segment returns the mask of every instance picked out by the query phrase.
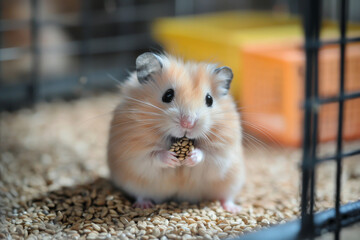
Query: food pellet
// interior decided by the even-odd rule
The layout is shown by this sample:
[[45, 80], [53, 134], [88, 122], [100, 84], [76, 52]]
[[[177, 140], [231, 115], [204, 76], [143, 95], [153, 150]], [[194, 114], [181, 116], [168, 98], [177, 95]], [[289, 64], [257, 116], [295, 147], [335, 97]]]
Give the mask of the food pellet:
[[181, 161], [185, 159], [187, 159], [186, 158], [190, 152], [194, 150], [193, 141], [185, 137], [182, 138], [172, 144], [170, 148], [170, 151], [176, 153], [176, 157]]

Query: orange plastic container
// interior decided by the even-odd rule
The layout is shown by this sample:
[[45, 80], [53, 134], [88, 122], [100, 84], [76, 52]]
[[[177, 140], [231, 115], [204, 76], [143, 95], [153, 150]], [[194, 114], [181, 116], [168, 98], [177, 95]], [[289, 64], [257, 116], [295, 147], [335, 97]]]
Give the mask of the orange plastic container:
[[[234, 78], [231, 85], [230, 92], [237, 102], [241, 105], [242, 93], [243, 71], [244, 67], [242, 53], [244, 47], [248, 44], [266, 44], [292, 41], [305, 39], [301, 20], [297, 17], [269, 12], [258, 12], [230, 11], [189, 16], [175, 17], [157, 19], [152, 26], [152, 34], [155, 40], [163, 46], [167, 52], [188, 60], [215, 62], [232, 68], [234, 74]], [[338, 23], [332, 21], [324, 20], [320, 32], [321, 39], [329, 39], [339, 37]], [[349, 23], [347, 35], [350, 36], [354, 35], [359, 36], [360, 28], [359, 24]]]
[[[305, 53], [298, 43], [283, 44], [279, 45], [246, 46], [243, 51], [243, 86], [242, 95], [244, 127], [246, 128], [247, 122], [264, 130], [265, 134], [258, 134], [266, 138], [268, 134], [281, 144], [289, 146], [300, 146], [302, 142], [303, 114], [302, 106], [304, 98]], [[321, 48], [319, 55], [319, 96], [324, 97], [338, 96], [340, 77], [340, 52], [339, 47], [334, 45]], [[346, 50], [345, 92], [360, 91], [360, 44], [349, 44]], [[320, 106], [319, 115], [319, 140], [325, 142], [337, 138], [338, 102]], [[360, 99], [345, 100], [343, 137], [348, 140], [360, 138]], [[252, 127], [247, 127], [248, 131], [260, 132]]]

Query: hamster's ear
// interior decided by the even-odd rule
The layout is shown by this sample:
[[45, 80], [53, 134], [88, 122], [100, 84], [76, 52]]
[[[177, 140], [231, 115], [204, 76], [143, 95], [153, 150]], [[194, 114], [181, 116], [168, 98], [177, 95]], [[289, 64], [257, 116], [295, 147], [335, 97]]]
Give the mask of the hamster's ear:
[[222, 91], [223, 95], [225, 95], [228, 93], [232, 79], [233, 79], [233, 74], [232, 70], [228, 67], [222, 67], [214, 69], [214, 72], [216, 76], [217, 81], [218, 81]]
[[158, 58], [155, 54], [148, 52], [146, 52], [137, 57], [136, 62], [136, 68], [138, 81], [142, 84], [147, 82], [147, 81], [151, 80], [151, 75], [155, 73], [160, 72], [162, 68], [162, 64], [159, 57]]

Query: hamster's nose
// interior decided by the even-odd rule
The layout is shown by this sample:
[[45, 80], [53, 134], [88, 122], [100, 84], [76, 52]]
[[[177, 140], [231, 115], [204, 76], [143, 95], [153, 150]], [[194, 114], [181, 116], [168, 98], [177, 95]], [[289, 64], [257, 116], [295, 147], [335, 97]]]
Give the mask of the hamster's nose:
[[192, 118], [188, 116], [182, 116], [180, 120], [180, 123], [181, 127], [185, 128], [190, 129], [194, 128], [196, 121], [196, 119], [194, 118]]

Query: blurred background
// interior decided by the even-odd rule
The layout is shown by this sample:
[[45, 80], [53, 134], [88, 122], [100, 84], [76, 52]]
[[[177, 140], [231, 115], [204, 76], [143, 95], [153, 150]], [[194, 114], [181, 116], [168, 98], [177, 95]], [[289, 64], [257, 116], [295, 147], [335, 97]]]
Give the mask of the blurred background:
[[[300, 15], [302, 7], [301, 1], [283, 0], [157, 0], [151, 1], [133, 0], [0, 0], [0, 108], [5, 111], [29, 106], [35, 102], [60, 98], [65, 99], [94, 94], [94, 92], [116, 90], [116, 81], [122, 81], [134, 67], [136, 57], [144, 51], [165, 51], [189, 59], [217, 62], [231, 67], [235, 74], [231, 92], [243, 110], [244, 126], [264, 136], [268, 134], [276, 141], [289, 146], [299, 146], [301, 142], [302, 127], [302, 114], [300, 109], [303, 97], [304, 52], [302, 51], [303, 33]], [[319, 71], [320, 85], [320, 95], [326, 97], [336, 95], [338, 91], [339, 65], [339, 47], [331, 45], [321, 50]], [[320, 37], [326, 41], [339, 36], [339, 28], [337, 24], [339, 0], [330, 0], [323, 4], [323, 25]], [[346, 82], [346, 91], [360, 90], [360, 82], [356, 80], [360, 66], [360, 44], [351, 44], [347, 47]], [[337, 103], [322, 106], [320, 117], [320, 139], [324, 141], [334, 139], [336, 135], [337, 117]], [[360, 103], [357, 99], [345, 103], [345, 138], [354, 139], [360, 137]], [[359, 36], [360, 28], [360, 1], [350, 0], [349, 8], [348, 36]]]

